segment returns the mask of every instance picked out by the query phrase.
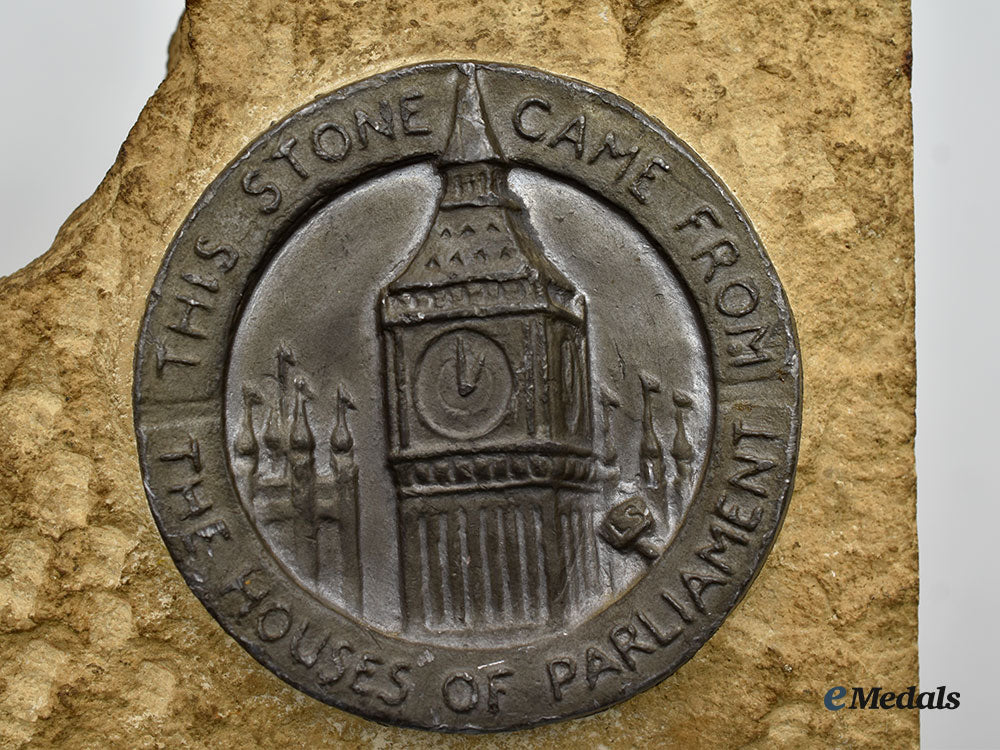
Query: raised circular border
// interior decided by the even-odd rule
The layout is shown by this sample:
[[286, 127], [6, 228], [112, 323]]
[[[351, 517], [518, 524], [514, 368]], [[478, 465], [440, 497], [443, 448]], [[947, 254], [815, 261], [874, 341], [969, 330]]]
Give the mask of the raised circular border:
[[[449, 731], [487, 731], [516, 729], [597, 712], [646, 689], [673, 673], [715, 632], [757, 575], [780, 527], [792, 489], [801, 417], [801, 366], [794, 326], [786, 297], [757, 236], [736, 200], [702, 160], [666, 128], [612, 93], [537, 70], [494, 63], [475, 63], [485, 107], [508, 163], [553, 174], [598, 196], [630, 217], [652, 238], [699, 311], [711, 359], [715, 408], [707, 468], [677, 536], [632, 590], [567, 633], [550, 633], [525, 646], [503, 649], [433, 647], [386, 635], [326, 606], [294, 583], [264, 545], [232, 486], [224, 442], [224, 388], [229, 346], [248, 293], [285, 237], [319, 206], [368, 176], [438, 155], [445, 145], [460, 70], [458, 62], [433, 62], [402, 68], [363, 80], [316, 100], [270, 128], [228, 166], [201, 197], [171, 243], [151, 292], [135, 349], [134, 416], [144, 485], [157, 527], [187, 584], [227, 632], [273, 673], [321, 701], [383, 723]], [[362, 123], [385, 112], [384, 101], [396, 129], [391, 138]], [[585, 118], [579, 145], [556, 134], [576, 117]]]

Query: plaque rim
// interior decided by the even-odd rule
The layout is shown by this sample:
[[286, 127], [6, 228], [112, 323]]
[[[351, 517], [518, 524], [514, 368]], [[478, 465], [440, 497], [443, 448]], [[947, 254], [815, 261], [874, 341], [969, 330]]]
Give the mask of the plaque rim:
[[[142, 364], [149, 359], [149, 327], [176, 254], [195, 222], [227, 182], [234, 179], [238, 168], [283, 132], [329, 102], [340, 101], [420, 71], [448, 69], [470, 63], [477, 68], [566, 86], [576, 95], [595, 97], [610, 108], [634, 119], [695, 166], [738, 219], [749, 238], [776, 295], [775, 305], [789, 338], [785, 371], [795, 382], [786, 445], [788, 464], [783, 476], [781, 497], [771, 499], [778, 507], [756, 551], [748, 577], [739, 577], [735, 592], [718, 608], [721, 614], [708, 616], [706, 624], [665, 670], [655, 670], [644, 676], [640, 669], [627, 691], [610, 700], [566, 702], [557, 712], [514, 717], [511, 721], [488, 725], [463, 724], [461, 715], [454, 724], [419, 721], [395, 711], [372, 711], [297, 680], [282, 664], [275, 661], [261, 643], [252, 641], [209, 602], [211, 596], [203, 580], [198, 580], [185, 559], [168, 543], [168, 551], [184, 581], [222, 628], [267, 669], [294, 687], [323, 702], [383, 724], [451, 732], [484, 732], [517, 730], [596, 713], [622, 702], [662, 681], [686, 663], [723, 624], [750, 589], [762, 569], [784, 521], [793, 489], [801, 433], [803, 390], [801, 354], [793, 315], [784, 289], [756, 231], [739, 202], [703, 158], [655, 118], [615, 94], [579, 80], [528, 66], [462, 59], [429, 61], [397, 68], [361, 79], [318, 97], [279, 120], [255, 138], [209, 183], [173, 236], [157, 272], [141, 322], [134, 353], [133, 424], [137, 436], [141, 478], [157, 529], [165, 540], [172, 532], [150, 479], [153, 464], [148, 449], [142, 388], [145, 377]], [[610, 207], [624, 212], [654, 239], [661, 257], [689, 297], [692, 293], [687, 279], [678, 269], [663, 242], [614, 201], [580, 182], [573, 174], [556, 173], [574, 186], [596, 194]], [[717, 436], [717, 404], [720, 385], [716, 377], [716, 363], [709, 352], [713, 414], [705, 472], [711, 472]], [[226, 322], [230, 336], [239, 324], [243, 307], [259, 277], [248, 280], [233, 318]], [[216, 399], [224, 404], [231, 343], [230, 339]], [[282, 230], [272, 241], [259, 268], [265, 271], [287, 230]], [[529, 651], [538, 648], [539, 670], [552, 634], [539, 639], [542, 643], [516, 648]], [[619, 599], [591, 617], [596, 618], [621, 601], [633, 596], [642, 580]], [[400, 162], [358, 172], [369, 176], [405, 164]], [[298, 227], [312, 215], [308, 210], [293, 217], [288, 226]], [[379, 638], [393, 639], [366, 622], [357, 622], [360, 627], [375, 631]], [[508, 159], [509, 163], [531, 169], [545, 168]], [[326, 201], [333, 200], [342, 189], [326, 194]], [[357, 184], [364, 176], [350, 178], [345, 185]], [[703, 328], [701, 308], [692, 305]], [[433, 648], [450, 653], [453, 649], [442, 644]], [[652, 568], [644, 580], [655, 578]], [[412, 645], [418, 649], [427, 646], [421, 642]], [[432, 691], [438, 686], [417, 686]], [[312, 593], [302, 590], [304, 595], [316, 599]], [[404, 635], [397, 640], [408, 644]]]

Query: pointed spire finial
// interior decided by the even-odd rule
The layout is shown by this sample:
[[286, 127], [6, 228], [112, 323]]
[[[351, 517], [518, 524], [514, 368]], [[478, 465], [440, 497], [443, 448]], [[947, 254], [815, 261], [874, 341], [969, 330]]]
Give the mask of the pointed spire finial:
[[346, 411], [355, 407], [350, 397], [342, 386], [338, 386], [337, 398], [336, 421], [330, 438], [331, 450], [333, 454], [347, 453], [353, 448], [354, 440], [349, 428]]
[[244, 384], [242, 390], [244, 417], [235, 442], [235, 449], [238, 455], [252, 459], [254, 464], [254, 471], [256, 470], [259, 448], [254, 429], [253, 407], [263, 403], [263, 399], [257, 390], [248, 385]]
[[643, 406], [642, 427], [642, 433], [640, 441], [640, 456], [643, 481], [646, 486], [651, 489], [661, 489], [664, 483], [665, 473], [663, 449], [655, 428], [651, 394], [660, 392], [660, 383], [656, 378], [646, 373], [639, 374], [642, 391]]
[[308, 420], [308, 416], [305, 406], [306, 401], [314, 396], [305, 378], [295, 378], [294, 385], [296, 391], [295, 404], [289, 438], [289, 446], [292, 451], [305, 452], [311, 452], [315, 446], [315, 440]]
[[467, 63], [460, 66], [466, 81], [460, 81], [456, 102], [454, 125], [446, 147], [440, 159], [441, 164], [463, 164], [487, 161], [496, 161], [500, 159], [500, 154], [495, 137], [486, 121], [483, 113], [481, 96], [477, 82], [475, 65]]
[[676, 429], [671, 450], [671, 455], [674, 460], [676, 471], [673, 482], [673, 490], [668, 499], [667, 515], [670, 528], [675, 528], [679, 520], [682, 511], [683, 497], [692, 473], [693, 448], [687, 436], [684, 420], [685, 411], [693, 407], [693, 400], [689, 395], [676, 389], [673, 393], [674, 417]]
[[673, 394], [673, 400], [675, 407], [674, 411], [676, 430], [671, 451], [671, 455], [677, 464], [689, 464], [693, 458], [693, 449], [687, 436], [684, 421], [684, 411], [692, 407], [693, 401], [689, 396], [681, 391], [675, 390]]
[[277, 379], [282, 389], [286, 388], [289, 366], [296, 366], [296, 360], [292, 351], [282, 342], [279, 345], [275, 356], [277, 364], [276, 368], [277, 372]]

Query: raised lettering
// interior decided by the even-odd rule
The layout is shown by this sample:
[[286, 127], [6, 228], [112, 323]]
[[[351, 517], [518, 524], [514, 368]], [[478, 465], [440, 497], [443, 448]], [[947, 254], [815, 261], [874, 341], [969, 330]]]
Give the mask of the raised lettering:
[[739, 503], [731, 499], [726, 495], [722, 495], [716, 507], [716, 512], [719, 516], [740, 529], [752, 532], [756, 529], [762, 518], [762, 511], [756, 504], [752, 509], [744, 510]]
[[201, 479], [186, 483], [170, 487], [168, 491], [172, 494], [179, 494], [186, 501], [187, 507], [187, 512], [180, 517], [184, 520], [200, 515], [213, 507], [213, 501], [203, 499], [198, 495], [197, 488], [201, 483]]
[[742, 317], [752, 312], [756, 309], [759, 299], [759, 293], [752, 281], [737, 281], [729, 284], [718, 293], [716, 299], [716, 308], [724, 315], [735, 318]]
[[216, 294], [219, 290], [219, 281], [213, 277], [204, 277], [198, 274], [184, 273], [181, 277], [183, 280], [192, 285], [208, 291]]
[[676, 627], [674, 631], [666, 632], [662, 630], [652, 622], [648, 615], [641, 611], [636, 611], [636, 617], [639, 621], [652, 636], [659, 646], [664, 646], [668, 645], [672, 642], [681, 634], [682, 630], [680, 626]]
[[410, 135], [423, 135], [432, 133], [430, 128], [415, 121], [415, 117], [422, 111], [414, 104], [423, 99], [423, 93], [419, 91], [414, 90], [405, 93], [399, 100], [399, 106], [402, 129], [403, 133]]
[[199, 441], [188, 434], [188, 445], [181, 449], [161, 454], [158, 457], [161, 462], [189, 461], [192, 469], [195, 473], [200, 473], [202, 469], [201, 457]]
[[738, 419], [733, 423], [733, 434], [732, 443], [734, 447], [738, 447], [741, 441], [745, 438], [755, 439], [753, 438], [768, 440], [779, 440], [781, 437], [773, 433], [764, 431], [763, 428], [747, 427], [742, 420]]
[[350, 685], [350, 689], [358, 695], [367, 696], [372, 694], [371, 688], [361, 682], [362, 678], [366, 678], [370, 680], [375, 673], [372, 667], [378, 666], [383, 664], [382, 660], [369, 654], [362, 654], [355, 671], [355, 676]]
[[574, 660], [568, 657], [553, 660], [547, 663], [547, 667], [553, 698], [557, 701], [561, 701], [563, 696], [563, 688], [567, 685], [575, 678], [576, 672], [576, 665]]
[[230, 533], [226, 523], [222, 520], [218, 520], [210, 523], [184, 536], [183, 540], [185, 547], [190, 555], [195, 555], [197, 551], [195, 543], [200, 541], [205, 543], [206, 547], [206, 552], [209, 557], [213, 557], [212, 543], [216, 537], [221, 537], [226, 540], [230, 539]]
[[155, 363], [157, 376], [161, 378], [167, 365], [174, 365], [188, 367], [193, 367], [200, 364], [200, 360], [194, 358], [182, 356], [172, 353], [165, 343], [158, 339], [154, 341]]
[[272, 160], [286, 160], [295, 173], [302, 179], [307, 179], [309, 174], [293, 151], [294, 148], [297, 144], [297, 138], [290, 137], [281, 143], [272, 156]]
[[324, 686], [336, 683], [342, 678], [346, 670], [344, 654], [354, 654], [353, 649], [345, 643], [341, 643], [336, 649], [326, 649], [325, 653], [326, 657], [321, 660], [317, 669], [317, 683]]
[[621, 673], [622, 670], [615, 664], [611, 660], [601, 649], [595, 647], [591, 647], [586, 650], [586, 680], [590, 688], [594, 689], [602, 674], [609, 673]]
[[260, 203], [259, 210], [263, 213], [273, 213], [280, 206], [282, 198], [282, 194], [279, 188], [273, 182], [266, 182], [257, 185], [260, 174], [258, 170], [251, 169], [246, 172], [242, 181], [242, 185], [243, 189], [248, 195], [265, 197], [267, 199]]
[[303, 622], [290, 642], [290, 653], [295, 661], [310, 669], [316, 664], [321, 653], [329, 640], [329, 634], [321, 633], [320, 637], [312, 639], [312, 645], [307, 644], [306, 635], [311, 626], [309, 622]]
[[740, 257], [739, 251], [730, 240], [722, 240], [708, 248], [698, 252], [691, 256], [692, 261], [708, 257], [709, 263], [704, 279], [706, 283], [710, 282], [719, 268], [733, 266]]
[[700, 612], [704, 613], [707, 611], [704, 599], [704, 593], [709, 587], [714, 586], [723, 585], [729, 581], [725, 578], [720, 578], [709, 574], [681, 571], [680, 576], [683, 584], [689, 595], [691, 600]]
[[198, 309], [211, 310], [211, 306], [189, 297], [181, 295], [175, 295], [175, 299], [185, 305], [185, 309], [179, 322], [168, 325], [168, 329], [178, 333], [192, 338], [201, 339], [207, 338], [207, 334], [202, 331], [193, 328], [191, 319], [194, 311]]
[[669, 171], [670, 167], [666, 163], [661, 157], [656, 156], [652, 158], [645, 168], [633, 179], [629, 186], [630, 193], [642, 204], [646, 204], [649, 199], [649, 195], [644, 188], [643, 183], [647, 182], [651, 183], [655, 180], [656, 174], [652, 170], [658, 169], [665, 173]]
[[270, 587], [258, 589], [258, 584], [261, 577], [255, 575], [264, 571], [258, 569], [250, 569], [230, 585], [219, 592], [219, 599], [230, 593], [238, 593], [244, 598], [237, 616], [244, 617], [258, 605], [269, 593]]
[[259, 637], [266, 642], [272, 642], [278, 640], [288, 633], [292, 622], [291, 617], [287, 609], [280, 605], [274, 604], [259, 615], [257, 622], [257, 632]]
[[697, 229], [701, 229], [705, 224], [705, 220], [716, 228], [722, 227], [711, 206], [705, 205], [696, 210], [686, 219], [674, 226], [675, 231], [680, 231], [689, 227]]
[[472, 710], [477, 705], [479, 698], [477, 686], [474, 678], [466, 672], [460, 672], [451, 675], [446, 679], [442, 687], [442, 692], [446, 705], [452, 710], [458, 713], [466, 713]]
[[572, 120], [560, 131], [547, 142], [548, 147], [555, 148], [560, 142], [565, 142], [569, 143], [573, 146], [576, 158], [580, 158], [583, 154], [586, 123], [586, 118], [582, 114]]
[[[771, 361], [774, 357], [761, 348], [770, 328], [766, 325], [735, 329], [725, 328], [726, 335], [734, 338], [727, 347], [727, 353], [731, 356], [730, 365], [737, 367], [742, 367]], [[746, 337], [745, 340], [738, 337]]]
[[513, 676], [513, 672], [507, 669], [501, 668], [492, 671], [487, 674], [487, 710], [492, 714], [498, 714], [500, 710], [500, 705], [499, 696], [506, 695], [506, 691], [499, 681]]
[[777, 467], [774, 462], [746, 455], [734, 455], [735, 460], [748, 465], [745, 469], [738, 472], [729, 478], [729, 484], [759, 497], [766, 498], [768, 494], [766, 488], [749, 482], [749, 479]]
[[394, 664], [389, 674], [389, 678], [395, 688], [395, 694], [383, 692], [377, 693], [376, 697], [385, 704], [391, 706], [396, 706], [402, 704], [408, 695], [411, 686], [409, 680], [403, 680], [402, 676], [406, 675], [410, 670], [409, 666], [405, 664]]
[[[331, 122], [325, 122], [316, 126], [312, 132], [313, 150], [316, 156], [326, 161], [333, 162], [341, 161], [347, 154], [351, 147], [351, 139], [347, 131], [338, 124]], [[331, 132], [339, 136], [339, 144], [335, 145], [331, 142], [332, 136], [326, 135]]]
[[610, 159], [615, 160], [622, 159], [626, 160], [616, 176], [615, 180], [621, 179], [632, 165], [640, 150], [637, 145], [625, 150], [619, 149], [615, 134], [612, 132], [608, 132], [601, 147], [591, 157], [587, 163], [592, 165], [596, 163], [602, 155], [606, 153]]
[[381, 100], [379, 104], [379, 119], [373, 119], [366, 111], [359, 109], [355, 111], [355, 117], [358, 140], [362, 149], [368, 148], [368, 133], [369, 129], [382, 135], [391, 140], [395, 140], [393, 111], [387, 100]]
[[699, 549], [696, 554], [700, 558], [727, 575], [732, 573], [731, 568], [720, 558], [726, 554], [732, 544], [746, 545], [749, 541], [746, 537], [736, 531], [728, 530], [713, 522], [708, 530], [713, 541], [713, 545]]
[[530, 97], [521, 101], [515, 110], [512, 120], [514, 129], [517, 134], [523, 138], [530, 141], [539, 141], [544, 137], [547, 131], [545, 129], [539, 130], [529, 130], [524, 123], [524, 114], [530, 108], [536, 108], [547, 113], [551, 112], [551, 104], [544, 99], [534, 97]]
[[617, 626], [610, 632], [609, 639], [620, 656], [623, 663], [632, 671], [636, 671], [636, 663], [630, 652], [637, 651], [644, 653], [651, 653], [655, 650], [653, 646], [646, 644], [637, 641], [637, 630], [632, 624]]
[[693, 617], [681, 603], [669, 592], [665, 590], [661, 592], [662, 598], [674, 609], [682, 621], [686, 623], [690, 623], [693, 622]]
[[237, 263], [239, 256], [237, 251], [226, 245], [222, 244], [212, 247], [210, 241], [204, 237], [199, 237], [196, 242], [194, 251], [197, 256], [206, 260], [215, 260], [218, 268], [224, 273], [228, 273]]

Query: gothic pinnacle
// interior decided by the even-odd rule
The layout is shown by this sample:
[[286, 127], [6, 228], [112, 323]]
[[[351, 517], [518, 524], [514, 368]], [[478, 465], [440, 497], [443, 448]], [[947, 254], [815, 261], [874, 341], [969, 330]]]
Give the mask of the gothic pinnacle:
[[350, 431], [346, 414], [347, 409], [356, 409], [350, 397], [341, 384], [337, 391], [336, 422], [330, 438], [331, 452], [335, 454], [347, 453], [353, 448], [354, 440]]
[[296, 391], [294, 412], [289, 439], [290, 450], [304, 452], [311, 452], [315, 446], [315, 439], [308, 421], [308, 417], [305, 407], [305, 402], [312, 397], [312, 393], [305, 378], [296, 378], [294, 384]]
[[692, 399], [680, 391], [674, 391], [673, 396], [676, 430], [670, 454], [678, 465], [691, 463], [694, 455], [693, 449], [687, 437], [684, 422], [684, 410], [690, 408], [692, 404]]
[[643, 480], [646, 486], [652, 489], [658, 489], [662, 487], [665, 477], [665, 471], [662, 445], [655, 431], [651, 394], [660, 392], [660, 382], [652, 376], [641, 372], [640, 377], [643, 403], [642, 430], [640, 442], [640, 455], [642, 468]]
[[460, 66], [466, 80], [459, 83], [453, 128], [446, 147], [440, 159], [442, 165], [461, 164], [500, 160], [500, 153], [495, 137], [484, 116], [481, 97], [477, 82], [475, 65], [468, 63]]
[[259, 393], [255, 389], [245, 385], [242, 390], [242, 395], [244, 411], [242, 423], [236, 439], [234, 447], [238, 455], [252, 458], [256, 461], [259, 448], [254, 431], [253, 414], [253, 406], [262, 404], [262, 399]]

